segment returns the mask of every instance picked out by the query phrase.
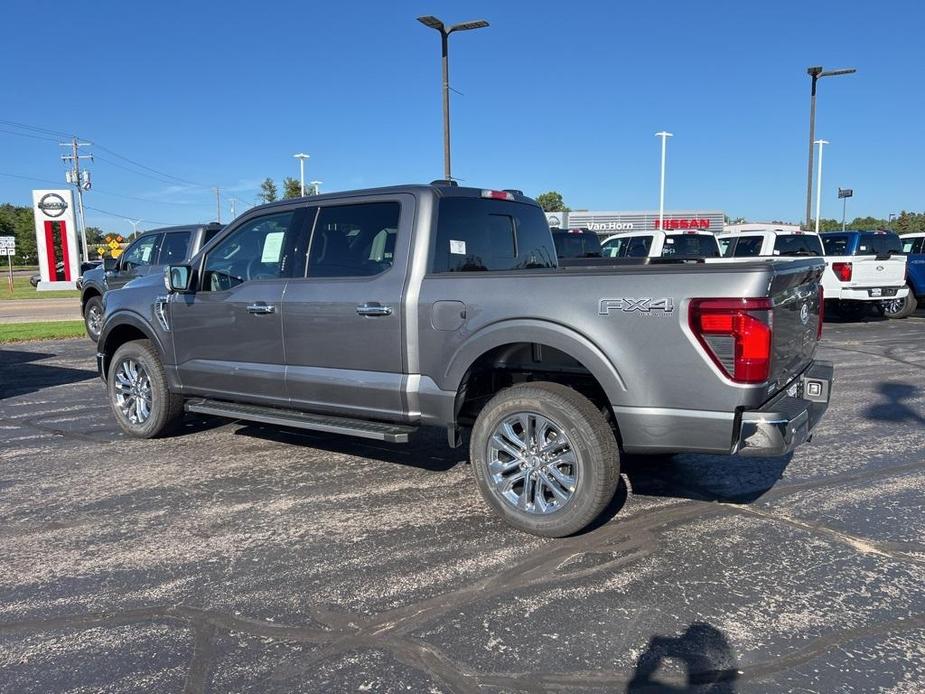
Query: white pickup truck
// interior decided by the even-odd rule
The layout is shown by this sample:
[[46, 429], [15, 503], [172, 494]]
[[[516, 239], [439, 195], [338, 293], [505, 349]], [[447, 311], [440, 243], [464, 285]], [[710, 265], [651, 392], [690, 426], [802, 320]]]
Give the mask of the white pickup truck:
[[717, 236], [723, 258], [781, 257], [779, 258], [824, 256], [825, 252], [819, 235], [811, 232], [771, 228], [762, 230], [753, 230], [731, 233], [722, 233]]
[[715, 235], [710, 231], [688, 229], [690, 230], [634, 232], [614, 235], [607, 238], [602, 244], [602, 253], [603, 257], [650, 258], [668, 257], [691, 258], [718, 258], [721, 254]]
[[885, 231], [867, 231], [849, 230], [844, 232], [826, 232], [821, 234], [827, 265], [822, 282], [827, 306], [843, 317], [849, 318], [862, 316], [872, 307], [882, 309], [884, 300], [905, 298], [910, 291], [906, 283], [906, 257], [903, 253], [902, 241], [896, 233]]

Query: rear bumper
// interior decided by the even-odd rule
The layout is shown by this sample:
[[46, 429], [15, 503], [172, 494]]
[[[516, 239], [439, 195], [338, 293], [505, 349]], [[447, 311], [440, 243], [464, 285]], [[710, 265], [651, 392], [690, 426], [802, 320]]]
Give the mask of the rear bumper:
[[787, 389], [757, 410], [742, 412], [737, 443], [733, 452], [746, 456], [779, 456], [792, 452], [796, 447], [809, 440], [814, 429], [828, 408], [833, 377], [833, 366], [831, 362], [816, 361]]
[[826, 292], [825, 299], [833, 299], [859, 301], [879, 301], [887, 299], [902, 298], [908, 296], [909, 288], [905, 285], [900, 286], [869, 287], [857, 288], [842, 288], [837, 292], [832, 295]]

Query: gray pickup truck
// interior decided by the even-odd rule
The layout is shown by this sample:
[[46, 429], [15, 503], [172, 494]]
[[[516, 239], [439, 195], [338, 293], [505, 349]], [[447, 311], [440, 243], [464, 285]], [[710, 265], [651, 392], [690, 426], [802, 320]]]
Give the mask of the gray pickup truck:
[[543, 536], [563, 536], [582, 530], [607, 506], [618, 484], [620, 452], [785, 455], [807, 440], [827, 407], [833, 367], [813, 359], [821, 329], [821, 259], [717, 265], [646, 258], [560, 267], [549, 228], [538, 204], [517, 191], [464, 188], [438, 182], [314, 196], [260, 206], [239, 217], [189, 261], [107, 293], [97, 359], [115, 417], [129, 435], [149, 438], [166, 433], [185, 411], [403, 443], [419, 426], [445, 427], [452, 447], [469, 431], [471, 467], [482, 496], [511, 526]]
[[107, 257], [102, 265], [84, 272], [79, 285], [81, 292], [81, 309], [87, 333], [91, 340], [98, 341], [103, 318], [102, 297], [106, 291], [119, 288], [136, 278], [153, 273], [160, 274], [165, 265], [182, 262], [191, 257], [223, 228], [221, 224], [211, 223], [207, 225], [187, 225], [167, 227], [145, 231], [135, 238], [122, 254], [116, 258]]

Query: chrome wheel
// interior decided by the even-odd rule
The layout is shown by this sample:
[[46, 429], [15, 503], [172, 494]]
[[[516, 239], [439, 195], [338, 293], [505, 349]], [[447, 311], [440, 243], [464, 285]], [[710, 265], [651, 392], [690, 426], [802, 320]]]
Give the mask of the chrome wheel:
[[908, 300], [907, 297], [889, 300], [882, 302], [882, 306], [886, 315], [895, 315], [901, 312], [905, 307]]
[[103, 315], [102, 310], [95, 304], [88, 307], [86, 318], [86, 323], [88, 331], [93, 338], [98, 337], [102, 328]]
[[129, 358], [121, 361], [115, 370], [115, 381], [114, 386], [116, 405], [121, 413], [130, 424], [139, 425], [144, 424], [150, 416], [152, 407], [152, 392], [150, 378], [144, 367], [136, 360]]
[[497, 425], [488, 442], [488, 473], [497, 493], [518, 510], [536, 514], [550, 514], [562, 508], [573, 498], [579, 480], [581, 460], [575, 448], [560, 426], [544, 416], [535, 413], [525, 412], [508, 416]]

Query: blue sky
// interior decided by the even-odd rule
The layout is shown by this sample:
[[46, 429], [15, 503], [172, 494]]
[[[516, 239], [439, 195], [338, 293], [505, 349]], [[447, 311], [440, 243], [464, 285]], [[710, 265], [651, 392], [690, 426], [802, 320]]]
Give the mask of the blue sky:
[[[823, 216], [840, 217], [837, 186], [855, 188], [848, 216], [925, 209], [925, 161], [922, 27], [925, 7], [919, 2], [571, 2], [240, 2], [74, 3], [12, 0], [0, 11], [7, 28], [0, 49], [4, 77], [0, 91], [0, 119], [79, 135], [95, 143], [94, 188], [87, 197], [88, 223], [129, 232], [132, 226], [109, 213], [143, 219], [142, 228], [214, 218], [214, 184], [223, 187], [223, 220], [229, 217], [229, 195], [250, 206], [264, 177], [299, 176], [293, 152], [308, 151], [307, 179], [321, 179], [324, 191], [428, 180], [442, 176], [438, 34], [414, 21], [417, 15], [434, 14], [450, 22], [485, 17], [492, 27], [451, 36], [451, 58], [452, 108], [454, 175], [469, 185], [520, 188], [529, 194], [558, 189], [573, 209], [654, 209], [658, 202], [659, 129], [675, 133], [669, 144], [666, 208], [718, 209], [751, 219], [801, 219], [805, 203], [809, 65], [858, 67], [858, 74], [820, 81], [816, 136], [832, 141], [825, 151]], [[64, 166], [53, 135], [0, 124], [0, 198], [29, 205], [32, 188], [51, 185], [8, 175], [63, 181]], [[170, 176], [154, 175], [113, 153]]]

